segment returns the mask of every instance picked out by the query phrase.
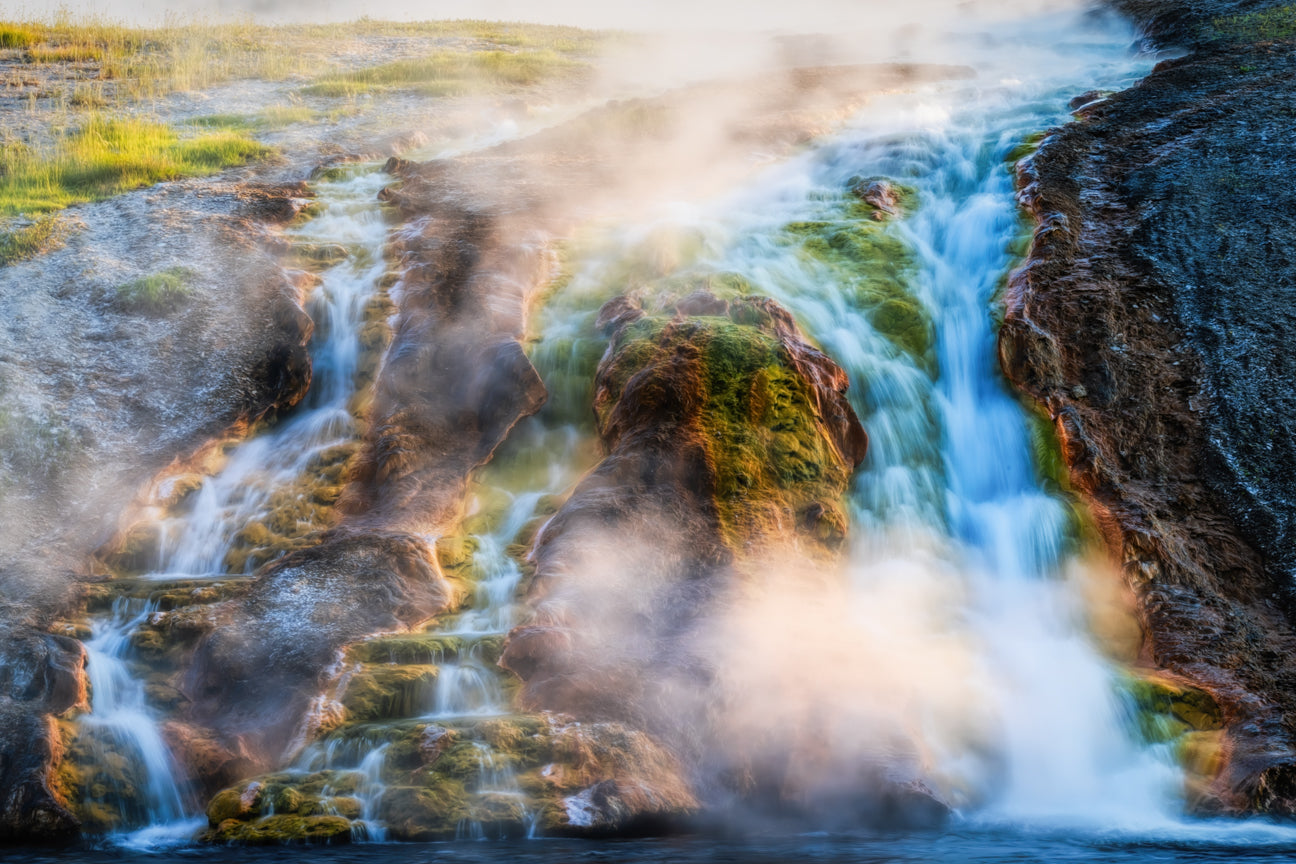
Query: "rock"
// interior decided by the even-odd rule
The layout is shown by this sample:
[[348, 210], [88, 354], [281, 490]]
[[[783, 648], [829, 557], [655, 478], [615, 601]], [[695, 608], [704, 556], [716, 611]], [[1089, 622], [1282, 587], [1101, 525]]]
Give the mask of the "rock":
[[[76, 707], [87, 708], [84, 668], [86, 657], [84, 648], [74, 639], [40, 633], [20, 622], [0, 620], [0, 791], [0, 843], [41, 843], [70, 840], [80, 832], [80, 822], [70, 809], [54, 774], [63, 751], [60, 734], [53, 717]], [[0, 613], [15, 615], [13, 610], [0, 608]]]
[[729, 306], [728, 302], [705, 290], [698, 290], [687, 295], [676, 304], [677, 313], [684, 316], [722, 316], [727, 315]]
[[767, 298], [739, 297], [727, 303], [725, 317], [607, 316], [620, 321], [597, 375], [594, 409], [607, 457], [582, 480], [545, 527], [531, 554], [537, 568], [529, 595], [530, 619], [510, 633], [500, 663], [522, 678], [521, 704], [619, 726], [641, 754], [622, 770], [599, 764], [551, 769], [548, 778], [562, 777], [563, 799], [547, 806], [541, 820], [547, 832], [596, 834], [685, 821], [696, 807], [690, 782], [679, 773], [680, 760], [700, 758], [694, 750], [708, 710], [701, 697], [714, 674], [698, 644], [708, 614], [734, 591], [744, 567], [774, 550], [797, 549], [829, 559], [844, 540], [845, 521], [835, 507], [868, 442], [844, 395], [848, 382], [840, 367], [805, 343], [787, 311]]
[[631, 298], [624, 295], [620, 295], [606, 302], [599, 310], [595, 322], [595, 327], [601, 334], [610, 335], [626, 324], [643, 317], [644, 313], [641, 307]]
[[403, 718], [426, 712], [433, 702], [438, 671], [436, 666], [421, 665], [381, 666], [365, 665], [348, 673], [347, 683], [340, 697], [348, 722], [361, 722]]
[[874, 208], [873, 219], [880, 221], [890, 216], [901, 215], [901, 193], [892, 183], [883, 179], [872, 179], [855, 182], [851, 187], [851, 192], [862, 201]]
[[241, 202], [237, 211], [238, 215], [261, 222], [273, 224], [285, 224], [294, 220], [307, 205], [314, 194], [305, 181], [291, 184], [275, 185], [242, 184], [237, 194]]
[[1296, 305], [1296, 232], [1284, 215], [1296, 205], [1288, 175], [1295, 159], [1287, 130], [1296, 56], [1214, 31], [1238, 6], [1230, 1], [1181, 3], [1114, 1], [1153, 36], [1205, 47], [1161, 64], [1135, 87], [1086, 106], [1079, 120], [1048, 136], [1032, 159], [1018, 165], [1020, 196], [1038, 223], [1029, 258], [1010, 283], [999, 348], [1005, 374], [1054, 418], [1072, 484], [1091, 501], [1116, 564], [1123, 568], [1145, 630], [1143, 656], [1207, 700], [1200, 705], [1163, 694], [1178, 733], [1195, 725], [1224, 724], [1218, 772], [1190, 783], [1192, 804], [1204, 813], [1296, 813], [1288, 780], [1296, 771], [1296, 672], [1286, 660], [1296, 651], [1296, 597], [1290, 576], [1296, 564], [1296, 504], [1290, 480], [1296, 470], [1295, 360], [1288, 338]]
[[[193, 701], [188, 718], [218, 732], [230, 748], [265, 766], [284, 751], [341, 648], [374, 632], [396, 630], [421, 622], [446, 607], [451, 594], [424, 540], [404, 535], [359, 535], [338, 533], [321, 544], [281, 558], [257, 577], [245, 598], [214, 607], [215, 627], [199, 643], [182, 688]], [[368, 601], [358, 606], [353, 598], [362, 594]]]

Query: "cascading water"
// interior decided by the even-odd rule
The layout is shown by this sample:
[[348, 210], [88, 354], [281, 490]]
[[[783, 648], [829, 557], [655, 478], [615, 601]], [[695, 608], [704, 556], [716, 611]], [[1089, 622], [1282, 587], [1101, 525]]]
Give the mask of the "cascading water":
[[[323, 212], [290, 233], [296, 243], [322, 245], [346, 251], [344, 259], [324, 272], [309, 306], [317, 330], [311, 346], [314, 375], [311, 389], [297, 413], [285, 423], [236, 447], [221, 472], [206, 480], [183, 513], [163, 523], [160, 562], [148, 578], [160, 580], [221, 576], [228, 571], [227, 555], [249, 523], [265, 517], [277, 503], [276, 494], [291, 487], [326, 450], [355, 440], [357, 427], [348, 405], [356, 390], [361, 328], [367, 305], [385, 268], [382, 254], [388, 231], [376, 196], [387, 178], [372, 168], [345, 180], [318, 184], [317, 193]], [[109, 789], [105, 803], [120, 808], [120, 826], [146, 827], [128, 842], [148, 846], [171, 840], [188, 840], [202, 823], [187, 792], [185, 774], [164, 743], [156, 714], [148, 707], [144, 682], [132, 676], [125, 662], [131, 648], [131, 636], [157, 608], [153, 601], [137, 601], [122, 597], [115, 602], [111, 616], [94, 622], [95, 636], [86, 644], [92, 693], [91, 712], [80, 720], [81, 733], [99, 758], [120, 760], [143, 795], [128, 795], [121, 789]], [[381, 766], [381, 752], [362, 765], [364, 801], [381, 794], [375, 779]], [[370, 838], [381, 839], [381, 828], [360, 819]], [[289, 533], [312, 526], [288, 526]]]
[[[1063, 575], [1077, 564], [1067, 503], [1045, 491], [1032, 461], [1026, 415], [999, 379], [994, 355], [993, 306], [1018, 225], [1006, 155], [1029, 134], [1067, 119], [1060, 107], [1081, 88], [1126, 86], [1148, 63], [1124, 50], [1129, 33], [1086, 31], [1082, 41], [1059, 45], [1055, 20], [1018, 37], [1048, 45], [1048, 57], [1009, 52], [984, 58], [978, 79], [877, 99], [846, 133], [760, 178], [739, 196], [665, 220], [705, 237], [698, 268], [739, 274], [794, 312], [807, 334], [851, 374], [851, 400], [871, 435], [870, 453], [851, 494], [853, 538], [849, 554], [861, 646], [883, 646], [892, 638], [953, 642], [967, 657], [957, 706], [995, 731], [952, 735], [939, 728], [949, 705], [930, 702], [922, 687], [883, 697], [905, 705], [904, 728], [927, 771], [972, 824], [1141, 830], [1174, 823], [1179, 772], [1164, 753], [1136, 742], [1123, 723], [1117, 676], [1086, 636], [1082, 605]], [[356, 435], [349, 409], [359, 347], [355, 336], [367, 301], [384, 268], [380, 250], [388, 235], [374, 199], [385, 178], [372, 171], [320, 190], [325, 212], [294, 234], [300, 243], [345, 244], [352, 256], [324, 273], [316, 304], [315, 384], [300, 411], [281, 426], [236, 448], [222, 471], [206, 482], [186, 513], [169, 522], [157, 578], [223, 574], [238, 531], [269, 513], [274, 493], [291, 485], [320, 453]], [[588, 434], [570, 421], [575, 410], [587, 414], [591, 339], [571, 348], [601, 300], [598, 274], [579, 273], [543, 311], [545, 339], [532, 354], [552, 394], [544, 414], [518, 427], [509, 446], [515, 458], [528, 449], [546, 463], [499, 483], [510, 498], [493, 524], [474, 533], [472, 606], [435, 629], [458, 647], [417, 662], [437, 665], [435, 684], [405, 720], [420, 723], [426, 744], [512, 710], [492, 653], [509, 630], [523, 574], [514, 545], [548, 494], [562, 493], [591, 462]], [[855, 177], [883, 177], [916, 188], [916, 206], [885, 229], [913, 253], [903, 276], [906, 297], [932, 324], [931, 362], [897, 346], [832, 269], [798, 254], [786, 228], [795, 223], [843, 221], [842, 193]], [[90, 642], [95, 711], [81, 722], [93, 734], [137, 752], [148, 777], [147, 807], [134, 823], [175, 821], [187, 815], [183, 789], [142, 694], [122, 663], [130, 635], [150, 609], [121, 606]], [[379, 814], [390, 741], [375, 735], [331, 739], [304, 748], [293, 772], [334, 771], [349, 778], [346, 796], [359, 802], [355, 839], [384, 840]], [[527, 804], [507, 758], [474, 738], [476, 798], [525, 811]], [[459, 836], [484, 839], [486, 819], [462, 820]], [[942, 595], [935, 612], [923, 587]]]
[[[319, 183], [315, 191], [322, 210], [318, 215], [287, 233], [293, 242], [343, 256], [343, 260], [323, 272], [320, 283], [306, 305], [317, 328], [311, 344], [313, 382], [304, 402], [290, 419], [266, 434], [255, 437], [237, 446], [220, 472], [205, 481], [185, 512], [163, 522], [160, 556], [153, 578], [199, 577], [227, 573], [229, 551], [238, 543], [253, 546], [256, 541], [240, 534], [248, 525], [266, 519], [281, 501], [275, 495], [291, 487], [326, 451], [354, 440], [358, 430], [348, 404], [355, 393], [355, 377], [361, 352], [360, 335], [367, 305], [386, 267], [382, 253], [388, 230], [376, 195], [390, 178], [371, 167], [346, 180]], [[288, 535], [309, 530], [312, 525], [282, 525]], [[257, 558], [251, 556], [238, 572], [251, 569]]]
[[[744, 275], [792, 310], [807, 330], [852, 375], [852, 399], [870, 434], [870, 454], [852, 494], [856, 538], [851, 555], [857, 594], [866, 608], [923, 570], [944, 572], [942, 606], [961, 593], [965, 604], [944, 621], [961, 634], [988, 691], [982, 694], [999, 728], [990, 759], [970, 758], [925, 729], [913, 733], [952, 800], [963, 800], [977, 819], [1110, 829], [1155, 823], [1174, 811], [1181, 778], [1167, 758], [1136, 743], [1123, 725], [1115, 675], [1088, 640], [1079, 599], [1061, 576], [1071, 560], [1071, 516], [1065, 503], [1043, 490], [1035, 471], [1024, 411], [1008, 393], [998, 374], [991, 317], [1000, 278], [1012, 261], [1007, 250], [1018, 232], [1012, 178], [1003, 160], [1030, 133], [1068, 119], [1060, 110], [1078, 81], [1119, 89], [1145, 68], [1146, 59], [1125, 55], [1118, 36], [1107, 44], [1050, 42], [1051, 66], [1001, 70], [989, 59], [975, 84], [882, 100], [865, 112], [851, 132], [774, 177], [766, 191], [747, 193], [735, 209], [762, 214], [760, 223], [726, 227], [734, 238], [712, 266]], [[911, 300], [924, 308], [934, 327], [935, 376], [885, 337], [839, 282], [790, 256], [767, 225], [825, 218], [822, 204], [859, 175], [888, 177], [917, 189], [917, 210], [895, 226], [895, 235], [915, 252], [916, 265], [907, 280]], [[887, 626], [865, 611], [858, 624], [866, 630]], [[936, 712], [919, 695], [918, 714]]]
[[144, 684], [130, 674], [125, 658], [129, 650], [131, 633], [157, 610], [156, 602], [120, 597], [113, 604], [111, 615], [95, 622], [93, 638], [86, 642], [87, 666], [91, 696], [91, 712], [80, 719], [80, 739], [92, 753], [91, 765], [123, 765], [121, 782], [109, 782], [102, 791], [91, 787], [90, 794], [98, 805], [116, 810], [118, 831], [151, 827], [150, 836], [141, 842], [155, 843], [169, 836], [186, 840], [201, 823], [195, 820], [195, 803], [188, 789], [186, 773], [174, 758], [163, 738], [154, 712], [148, 707]]

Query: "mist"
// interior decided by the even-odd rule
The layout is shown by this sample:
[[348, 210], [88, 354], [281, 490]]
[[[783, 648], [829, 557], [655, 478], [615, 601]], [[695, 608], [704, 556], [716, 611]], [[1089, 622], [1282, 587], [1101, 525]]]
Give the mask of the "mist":
[[905, 27], [924, 27], [937, 20], [943, 28], [959, 21], [1003, 21], [1026, 15], [1045, 15], [1086, 5], [1076, 0], [918, 0], [903, 4], [833, 0], [807, 0], [794, 8], [771, 3], [746, 4], [725, 0], [700, 4], [676, 0], [605, 3], [575, 0], [538, 3], [525, 0], [393, 0], [376, 5], [336, 0], [248, 0], [172, 3], [150, 0], [73, 0], [52, 8], [46, 5], [18, 2], [0, 3], [0, 15], [41, 20], [55, 16], [100, 17], [140, 26], [196, 20], [217, 21], [248, 19], [267, 24], [344, 22], [364, 17], [377, 20], [410, 21], [448, 19], [496, 20], [639, 31], [711, 31], [717, 34], [744, 32], [852, 33], [875, 46], [903, 36]]

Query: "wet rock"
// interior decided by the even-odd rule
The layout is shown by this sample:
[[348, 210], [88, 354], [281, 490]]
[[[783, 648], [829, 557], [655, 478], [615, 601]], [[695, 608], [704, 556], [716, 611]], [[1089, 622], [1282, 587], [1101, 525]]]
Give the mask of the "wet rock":
[[880, 221], [888, 217], [900, 215], [902, 208], [902, 193], [895, 185], [884, 179], [857, 180], [850, 187], [852, 193], [866, 204], [874, 208], [873, 219]]
[[620, 295], [604, 304], [599, 310], [595, 322], [596, 330], [605, 335], [610, 335], [626, 324], [643, 317], [644, 313], [642, 309], [636, 301], [624, 295]]
[[[1217, 704], [1226, 744], [1213, 750], [1224, 761], [1213, 776], [1195, 781], [1191, 802], [1204, 813], [1296, 812], [1286, 783], [1296, 759], [1296, 676], [1287, 660], [1296, 649], [1296, 602], [1292, 589], [1296, 504], [1289, 479], [1296, 470], [1295, 392], [1296, 358], [1285, 335], [1293, 328], [1296, 234], [1284, 215], [1296, 205], [1286, 178], [1296, 158], [1286, 130], [1296, 61], [1291, 52], [1209, 35], [1207, 23], [1242, 7], [1229, 2], [1120, 2], [1112, 5], [1134, 12], [1154, 36], [1203, 46], [1194, 54], [1163, 62], [1136, 87], [1085, 107], [1081, 120], [1046, 138], [1034, 158], [1019, 165], [1020, 196], [1039, 223], [1028, 262], [1010, 284], [999, 356], [1008, 377], [1050, 411], [1074, 485], [1090, 498], [1109, 547], [1134, 592], [1145, 631], [1143, 655]], [[1188, 705], [1171, 712], [1186, 726], [1205, 723]]]
[[[0, 789], [5, 793], [0, 800], [0, 842], [30, 843], [69, 840], [80, 832], [80, 821], [73, 814], [54, 774], [64, 747], [53, 716], [86, 705], [85, 651], [77, 640], [45, 634], [19, 622], [0, 622]], [[4, 609], [5, 614], [14, 614], [14, 610]]]
[[294, 184], [272, 185], [245, 184], [237, 193], [241, 203], [236, 211], [238, 215], [261, 222], [273, 224], [285, 224], [294, 221], [315, 195], [305, 182], [292, 183]]
[[351, 722], [360, 722], [402, 718], [416, 715], [432, 703], [438, 671], [436, 666], [421, 665], [377, 666], [369, 665], [349, 672], [346, 685], [340, 700], [346, 711], [346, 719]]
[[[343, 647], [372, 633], [402, 629], [423, 621], [445, 608], [451, 594], [424, 540], [402, 535], [350, 535], [341, 533], [314, 547], [291, 554], [267, 568], [254, 580], [245, 599], [214, 608], [214, 627], [199, 644], [182, 688], [194, 702], [186, 716], [221, 735], [231, 748], [261, 765], [270, 765], [284, 750]], [[357, 595], [367, 598], [364, 604], [355, 603]]]
[[[529, 595], [531, 619], [511, 632], [500, 663], [523, 679], [522, 704], [620, 724], [652, 756], [609, 776], [590, 769], [579, 786], [567, 775], [563, 800], [544, 812], [546, 831], [595, 834], [631, 830], [633, 825], [682, 820], [693, 811], [691, 779], [680, 775], [678, 759], [691, 755], [707, 709], [698, 699], [714, 674], [696, 643], [708, 613], [736, 588], [745, 564], [774, 549], [799, 548], [804, 554], [830, 557], [843, 540], [845, 524], [835, 506], [868, 441], [844, 396], [848, 381], [839, 366], [804, 342], [786, 309], [765, 298], [739, 297], [725, 304], [726, 317], [622, 317], [597, 376], [594, 409], [607, 457], [581, 482], [546, 526], [532, 553], [537, 568]], [[642, 789], [673, 789], [656, 799]]]
[[723, 316], [727, 314], [729, 306], [728, 302], [707, 291], [699, 290], [688, 294], [676, 304], [676, 311], [682, 316], [695, 316], [699, 315], [712, 316]]

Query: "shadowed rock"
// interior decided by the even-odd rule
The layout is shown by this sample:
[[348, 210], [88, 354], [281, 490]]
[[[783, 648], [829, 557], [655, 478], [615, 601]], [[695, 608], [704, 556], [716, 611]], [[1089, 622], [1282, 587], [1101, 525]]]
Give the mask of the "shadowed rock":
[[41, 633], [25, 624], [0, 624], [0, 791], [0, 841], [63, 841], [78, 832], [80, 824], [52, 784], [50, 769], [63, 747], [53, 716], [86, 705], [84, 672], [85, 650], [77, 640]]
[[[1164, 62], [1136, 88], [1084, 105], [1080, 121], [1047, 138], [1036, 156], [1018, 166], [1022, 198], [1039, 223], [1029, 260], [1012, 281], [1000, 344], [1001, 363], [1009, 377], [1050, 411], [1074, 482], [1091, 500], [1109, 547], [1135, 594], [1145, 631], [1142, 662], [1170, 670], [1213, 696], [1223, 710], [1227, 742], [1200, 781], [1192, 805], [1206, 812], [1296, 814], [1296, 675], [1289, 660], [1296, 648], [1293, 603], [1296, 434], [1292, 421], [1296, 356], [1289, 343], [1296, 305], [1296, 236], [1289, 215], [1296, 206], [1288, 180], [1296, 155], [1287, 131], [1296, 65], [1290, 43], [1253, 45], [1215, 43], [1185, 58]], [[1122, 2], [1161, 35], [1198, 41], [1203, 21], [1244, 4]]]

